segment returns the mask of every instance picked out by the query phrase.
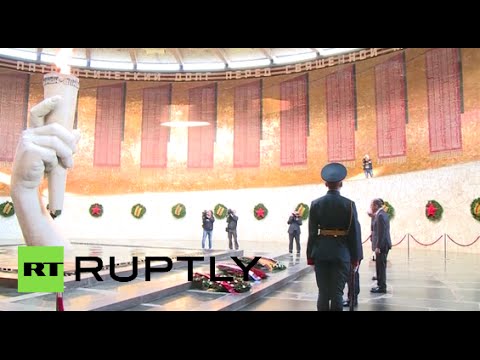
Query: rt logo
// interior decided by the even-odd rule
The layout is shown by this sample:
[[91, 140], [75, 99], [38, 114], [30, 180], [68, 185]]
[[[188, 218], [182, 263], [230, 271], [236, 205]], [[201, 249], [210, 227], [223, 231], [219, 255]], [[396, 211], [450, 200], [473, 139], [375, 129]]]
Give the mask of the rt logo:
[[18, 246], [18, 292], [64, 292], [64, 247], [60, 246]]

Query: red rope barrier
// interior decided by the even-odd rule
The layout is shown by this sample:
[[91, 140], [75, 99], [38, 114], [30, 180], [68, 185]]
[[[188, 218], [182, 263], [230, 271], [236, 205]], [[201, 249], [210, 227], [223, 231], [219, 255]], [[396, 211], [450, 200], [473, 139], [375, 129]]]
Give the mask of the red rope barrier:
[[472, 245], [476, 243], [480, 238], [480, 236], [477, 237], [472, 243], [468, 244], [461, 244], [452, 239], [448, 234], [446, 236], [454, 243], [459, 246], [463, 247], [467, 247]]
[[369, 240], [371, 239], [371, 235], [363, 242], [361, 243], [364, 244]]
[[396, 244], [392, 244], [392, 247], [396, 246], [403, 242], [405, 238], [406, 238], [408, 234], [405, 234], [403, 238], [397, 243]]
[[443, 238], [443, 235], [441, 235], [438, 239], [433, 242], [429, 244], [424, 244], [415, 239], [410, 233], [410, 236], [414, 241], [420, 245], [427, 247], [430, 246], [434, 245], [436, 243]]

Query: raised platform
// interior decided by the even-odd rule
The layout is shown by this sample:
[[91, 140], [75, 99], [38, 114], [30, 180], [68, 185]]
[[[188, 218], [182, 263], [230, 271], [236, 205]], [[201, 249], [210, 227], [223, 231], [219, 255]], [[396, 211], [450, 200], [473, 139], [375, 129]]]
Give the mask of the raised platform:
[[[216, 293], [190, 290], [192, 284], [187, 275], [187, 261], [175, 261], [178, 256], [204, 256], [205, 262], [194, 262], [193, 271], [209, 273], [210, 269], [210, 258], [214, 257], [216, 263], [232, 263], [231, 256], [244, 256], [242, 250], [235, 251], [215, 250], [181, 249], [154, 247], [107, 246], [76, 244], [76, 255], [100, 256], [107, 264], [109, 256], [115, 256], [117, 276], [128, 276], [131, 272], [131, 257], [136, 255], [140, 261], [147, 256], [167, 256], [173, 259], [173, 269], [166, 273], [153, 273], [151, 281], [145, 281], [143, 263], [138, 263], [138, 277], [130, 282], [122, 283], [111, 280], [108, 269], [99, 272], [104, 281], [97, 281], [92, 275], [82, 274], [82, 281], [75, 281], [70, 269], [66, 268], [64, 300], [65, 311], [154, 311], [187, 310], [205, 311], [236, 310], [281, 287], [286, 283], [312, 270], [301, 258], [287, 254], [281, 255], [256, 253], [255, 256], [275, 257], [288, 266], [286, 270], [270, 274], [268, 279], [252, 284], [252, 288], [249, 292], [240, 294]], [[12, 246], [0, 248], [0, 286], [0, 311], [55, 311], [55, 293], [18, 293], [16, 289], [17, 285], [17, 247]], [[164, 267], [164, 263], [156, 266]]]

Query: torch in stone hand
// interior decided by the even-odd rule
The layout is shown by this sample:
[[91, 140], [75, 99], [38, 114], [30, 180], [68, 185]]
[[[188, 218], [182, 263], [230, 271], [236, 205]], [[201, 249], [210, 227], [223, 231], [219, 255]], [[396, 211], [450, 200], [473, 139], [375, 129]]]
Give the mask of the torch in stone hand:
[[[56, 65], [61, 71], [48, 73], [43, 77], [44, 97], [46, 99], [55, 96], [61, 96], [55, 109], [46, 116], [46, 124], [57, 123], [72, 131], [74, 122], [77, 102], [77, 96], [79, 88], [79, 79], [70, 74], [70, 67], [67, 65], [73, 49], [60, 49], [56, 59]], [[63, 209], [64, 197], [66, 186], [67, 172], [66, 168], [59, 159], [58, 165], [51, 170], [47, 175], [48, 181], [48, 193], [49, 201], [48, 206], [50, 214], [54, 218], [60, 215]]]

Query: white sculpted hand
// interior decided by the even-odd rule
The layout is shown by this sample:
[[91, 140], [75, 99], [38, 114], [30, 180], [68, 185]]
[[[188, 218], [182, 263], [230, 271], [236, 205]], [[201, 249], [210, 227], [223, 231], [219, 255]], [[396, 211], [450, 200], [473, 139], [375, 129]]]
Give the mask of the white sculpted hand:
[[79, 138], [79, 133], [69, 131], [60, 125], [55, 123], [45, 125], [44, 117], [55, 108], [60, 98], [53, 97], [43, 101], [32, 108], [30, 114], [30, 128], [23, 132], [16, 150], [11, 181], [11, 194], [19, 223], [27, 245], [43, 246], [68, 246], [66, 242], [56, 229], [52, 219], [41, 203], [38, 190], [45, 174], [59, 164], [67, 169], [73, 166], [73, 157]]

